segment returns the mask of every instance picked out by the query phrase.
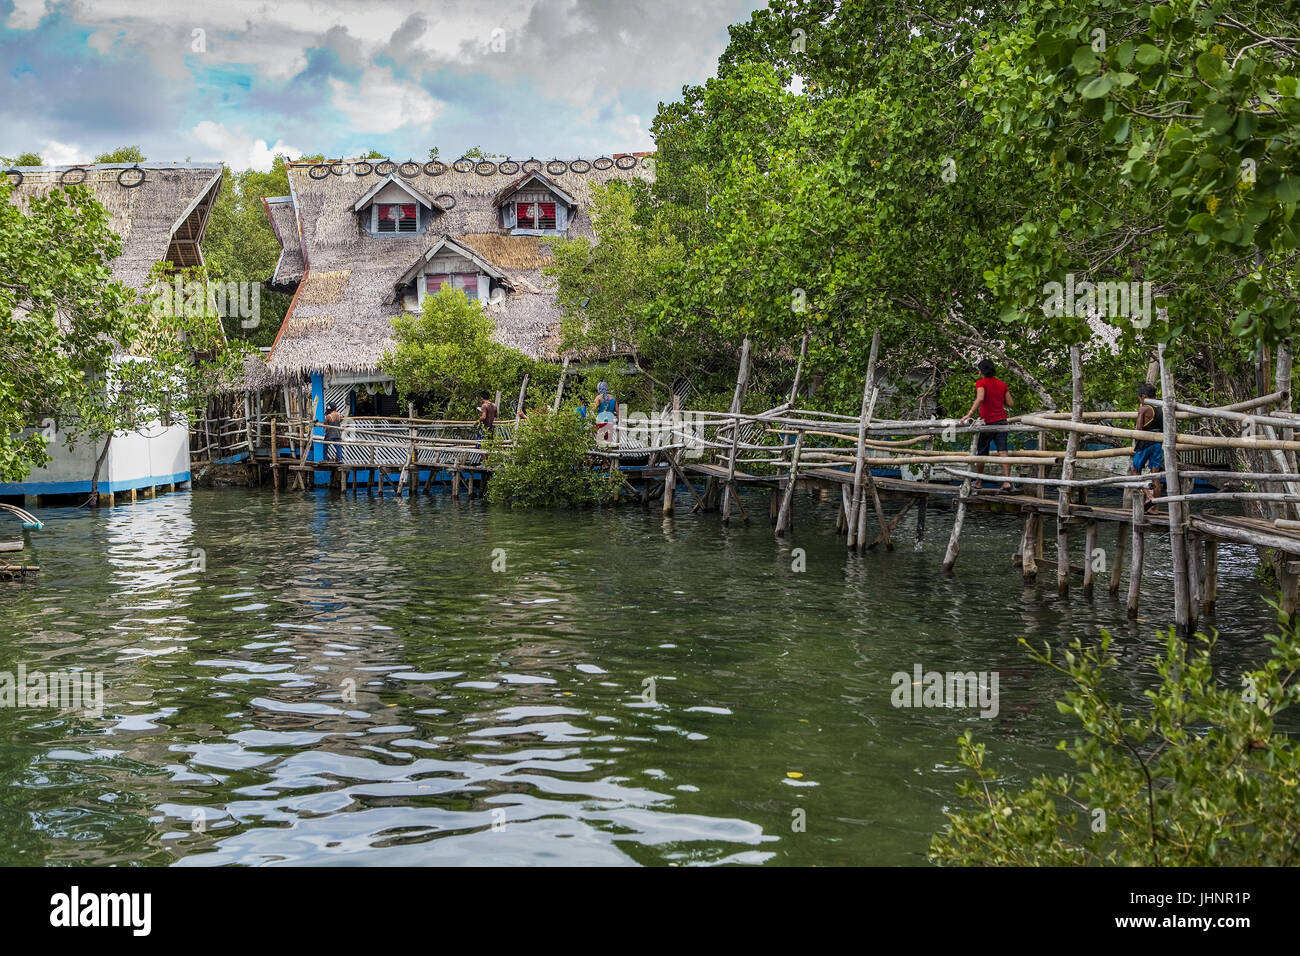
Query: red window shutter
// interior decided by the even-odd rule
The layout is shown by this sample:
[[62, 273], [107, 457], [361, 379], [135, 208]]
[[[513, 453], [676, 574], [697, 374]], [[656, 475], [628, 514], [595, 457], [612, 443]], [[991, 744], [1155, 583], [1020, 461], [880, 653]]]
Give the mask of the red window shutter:
[[534, 203], [517, 203], [517, 223], [519, 228], [535, 228], [534, 211]]
[[403, 204], [401, 207], [401, 217], [404, 219], [413, 219], [416, 215], [416, 206], [413, 204]]
[[556, 228], [556, 205], [553, 201], [549, 203], [538, 203], [539, 211], [538, 222], [538, 228], [545, 229], [552, 229]]
[[444, 274], [437, 274], [435, 275], [426, 275], [426, 294], [435, 294], [448, 279], [448, 276]]

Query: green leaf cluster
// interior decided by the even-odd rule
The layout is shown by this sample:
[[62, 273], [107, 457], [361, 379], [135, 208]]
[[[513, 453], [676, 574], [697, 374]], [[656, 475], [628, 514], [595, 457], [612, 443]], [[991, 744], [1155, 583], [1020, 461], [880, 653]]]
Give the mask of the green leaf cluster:
[[580, 418], [571, 404], [555, 412], [545, 408], [534, 410], [517, 426], [510, 444], [499, 438], [486, 442], [488, 467], [494, 469], [487, 493], [489, 501], [508, 504], [514, 507], [577, 507], [601, 505], [616, 501], [622, 482], [619, 472], [602, 466], [590, 454], [597, 448], [590, 418]]
[[1152, 661], [1159, 679], [1142, 705], [1124, 705], [1110, 690], [1119, 661], [1105, 632], [1099, 645], [1085, 648], [1077, 641], [1057, 660], [1048, 648], [1032, 657], [1069, 678], [1072, 688], [1057, 708], [1079, 720], [1082, 734], [1071, 743], [1057, 744], [1075, 765], [1074, 773], [1040, 777], [1018, 791], [1004, 787], [1002, 775], [987, 763], [986, 747], [968, 732], [960, 741], [960, 761], [974, 776], [960, 785], [959, 793], [969, 807], [948, 813], [949, 826], [933, 838], [930, 853], [935, 862], [956, 865], [1065, 866], [1092, 865], [1236, 866], [1295, 865], [1300, 856], [1300, 749], [1283, 728], [1300, 696], [1300, 622], [1279, 613], [1280, 633], [1269, 638], [1273, 652], [1263, 666], [1225, 684], [1217, 678], [1211, 661], [1217, 635], [1198, 635], [1192, 644], [1166, 633], [1164, 655]]

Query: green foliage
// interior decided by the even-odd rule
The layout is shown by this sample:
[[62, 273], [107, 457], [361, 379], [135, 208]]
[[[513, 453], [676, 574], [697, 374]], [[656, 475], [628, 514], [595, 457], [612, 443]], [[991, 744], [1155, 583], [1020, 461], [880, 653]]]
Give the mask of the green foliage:
[[480, 391], [508, 390], [512, 382], [516, 387], [532, 363], [523, 353], [493, 340], [496, 325], [483, 311], [480, 302], [468, 300], [463, 291], [445, 285], [434, 295], [426, 295], [421, 313], [400, 315], [393, 320], [396, 344], [381, 360], [381, 368], [393, 377], [401, 396], [425, 409], [439, 409], [452, 419], [469, 416]]
[[0, 480], [19, 481], [49, 460], [47, 437], [24, 431], [52, 418], [60, 440], [98, 442], [114, 433], [159, 419], [170, 420], [187, 414], [200, 402], [206, 386], [239, 360], [236, 352], [220, 349], [219, 330], [203, 316], [168, 316], [151, 310], [151, 301], [113, 278], [108, 263], [121, 253], [122, 241], [111, 229], [109, 214], [86, 187], [78, 185], [52, 190], [47, 196], [31, 196], [24, 211], [10, 201], [11, 185], [0, 179]]
[[[1161, 340], [1218, 344], [1228, 329], [1246, 352], [1291, 335], [1300, 291], [1294, 267], [1300, 243], [1300, 115], [1294, 46], [1266, 39], [1297, 36], [1300, 26], [1295, 5], [1189, 0], [1136, 5], [1113, 0], [1069, 0], [1028, 9], [973, 56], [968, 94], [983, 115], [990, 136], [986, 149], [999, 164], [1013, 156], [1026, 165], [1026, 181], [1038, 184], [1045, 200], [1012, 231], [1004, 262], [989, 271], [990, 286], [1008, 304], [1008, 319], [1019, 309], [1034, 309], [1044, 282], [1070, 269], [1098, 276], [1152, 280], [1168, 305], [1170, 319], [1151, 328]], [[1084, 330], [1078, 317], [1047, 322], [1036, 314], [1032, 321], [1062, 336], [1079, 337]]]
[[[892, 384], [933, 369], [934, 382], [899, 389], [900, 412], [937, 395], [951, 403], [976, 358], [991, 357], [1026, 407], [1063, 404], [1069, 396], [1068, 345], [1084, 341], [1088, 400], [1126, 406], [1157, 341], [1168, 341], [1181, 379], [1239, 397], [1253, 388], [1249, 375], [1254, 347], [1289, 333], [1297, 299], [1297, 107], [1294, 46], [1265, 39], [1298, 35], [1294, 10], [1247, 0], [1131, 5], [1115, 0], [1070, 0], [1036, 5], [1006, 0], [971, 7], [951, 0], [881, 4], [865, 0], [775, 0], [733, 30], [716, 77], [661, 106], [655, 121], [655, 181], [596, 200], [598, 245], [557, 243], [554, 267], [570, 343], [605, 349], [612, 337], [660, 381], [688, 375], [703, 391], [721, 390], [746, 335], [763, 355], [794, 353], [804, 329], [812, 331], [805, 380], [816, 383], [820, 408], [856, 412], [872, 331], [880, 331], [882, 370]], [[1168, 319], [1104, 315], [1116, 338], [1102, 345], [1084, 315], [1046, 315], [1045, 286], [1069, 273], [1093, 282], [1152, 282], [1154, 307], [1168, 306]]]
[[7, 167], [19, 167], [40, 166], [44, 165], [41, 156], [34, 152], [23, 152], [12, 158], [0, 157], [0, 165]]
[[92, 162], [96, 164], [123, 163], [144, 163], [146, 159], [139, 146], [133, 145], [119, 147], [113, 150], [97, 155]]
[[562, 311], [562, 349], [622, 353], [661, 371], [680, 372], [701, 359], [701, 344], [697, 336], [660, 335], [653, 318], [664, 286], [685, 260], [681, 242], [668, 230], [662, 218], [652, 213], [638, 213], [638, 201], [644, 201], [644, 192], [617, 180], [593, 188], [590, 212], [598, 239], [595, 243], [583, 237], [551, 242], [552, 264], [543, 271], [557, 282], [557, 301]]
[[516, 429], [513, 443], [508, 444], [499, 438], [487, 442], [487, 465], [494, 470], [487, 492], [489, 501], [527, 507], [576, 507], [597, 505], [615, 501], [623, 479], [618, 473], [597, 465], [598, 460], [589, 457], [596, 446], [591, 420], [578, 417], [572, 403], [555, 412], [543, 408], [532, 411]]
[[1272, 655], [1261, 669], [1245, 673], [1237, 687], [1217, 684], [1210, 659], [1216, 638], [1198, 635], [1194, 649], [1169, 631], [1164, 656], [1153, 662], [1160, 678], [1143, 708], [1127, 707], [1112, 698], [1106, 678], [1119, 664], [1105, 632], [1099, 647], [1084, 648], [1076, 641], [1057, 663], [1048, 649], [1032, 657], [1071, 679], [1074, 686], [1057, 708], [1079, 719], [1084, 735], [1071, 744], [1057, 744], [1075, 763], [1076, 773], [1040, 777], [1019, 793], [998, 787], [999, 774], [986, 763], [986, 748], [968, 733], [960, 741], [962, 762], [976, 777], [959, 785], [960, 795], [974, 807], [949, 813], [950, 826], [932, 839], [931, 857], [938, 862], [961, 865], [1130, 865], [1229, 866], [1294, 865], [1300, 857], [1299, 747], [1276, 723], [1300, 699], [1300, 627], [1295, 619], [1279, 613], [1280, 635], [1270, 637]]
[[[203, 240], [203, 249], [208, 277], [213, 281], [263, 283], [273, 275], [281, 250], [271, 226], [262, 201], [264, 197], [288, 195], [289, 190], [285, 157], [276, 156], [270, 171], [262, 172], [250, 169], [237, 173], [227, 167], [224, 171], [223, 187], [213, 208]], [[256, 346], [268, 346], [273, 342], [291, 300], [288, 295], [261, 288], [260, 293], [260, 322], [256, 328], [244, 329], [237, 317], [223, 317], [225, 332], [229, 339], [243, 339]]]

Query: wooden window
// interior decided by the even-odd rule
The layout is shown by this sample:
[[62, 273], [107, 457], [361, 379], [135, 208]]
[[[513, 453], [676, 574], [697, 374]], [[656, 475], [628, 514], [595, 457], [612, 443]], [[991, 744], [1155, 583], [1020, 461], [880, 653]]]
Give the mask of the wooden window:
[[381, 233], [415, 233], [418, 227], [417, 204], [378, 203], [377, 231]]
[[428, 274], [425, 278], [425, 295], [435, 295], [443, 285], [448, 284], [463, 291], [470, 300], [478, 299], [479, 277], [477, 273], [468, 273], [464, 274]]
[[518, 228], [527, 229], [556, 229], [556, 202], [518, 202], [516, 206], [516, 222]]

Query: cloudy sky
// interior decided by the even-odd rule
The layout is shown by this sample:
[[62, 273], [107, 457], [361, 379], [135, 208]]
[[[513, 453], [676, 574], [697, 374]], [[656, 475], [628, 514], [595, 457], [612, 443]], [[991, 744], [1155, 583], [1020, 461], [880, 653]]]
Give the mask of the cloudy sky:
[[274, 153], [349, 156], [375, 149], [395, 159], [424, 158], [434, 144], [446, 160], [473, 146], [519, 158], [586, 157], [652, 147], [648, 130], [659, 103], [713, 74], [731, 23], [745, 21], [761, 0], [175, 0], [0, 0], [0, 155], [38, 151], [48, 165], [82, 162], [116, 146], [138, 143], [150, 160], [224, 161], [237, 168], [267, 168]]

